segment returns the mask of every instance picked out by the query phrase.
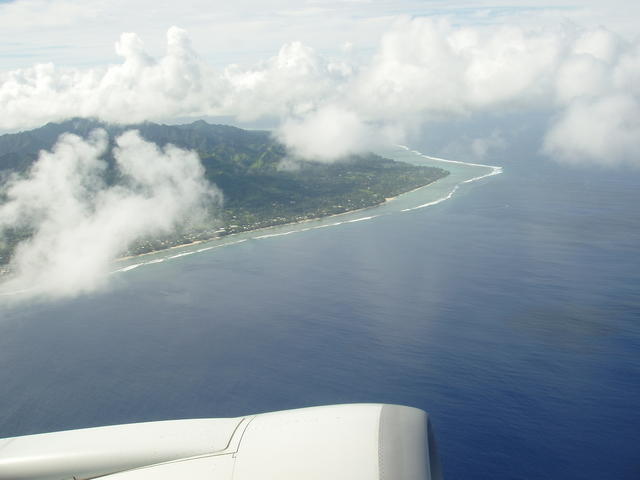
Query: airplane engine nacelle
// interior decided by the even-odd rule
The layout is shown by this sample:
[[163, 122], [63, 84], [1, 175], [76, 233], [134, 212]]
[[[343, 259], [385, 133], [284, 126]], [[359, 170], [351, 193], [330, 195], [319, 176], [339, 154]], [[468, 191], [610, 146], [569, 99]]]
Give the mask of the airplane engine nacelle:
[[106, 480], [171, 480], [184, 478], [198, 480], [440, 480], [442, 475], [434, 440], [427, 414], [419, 409], [394, 405], [372, 404], [348, 404], [298, 409], [234, 418], [177, 420], [109, 426], [0, 439], [0, 480], [56, 480], [102, 478]]

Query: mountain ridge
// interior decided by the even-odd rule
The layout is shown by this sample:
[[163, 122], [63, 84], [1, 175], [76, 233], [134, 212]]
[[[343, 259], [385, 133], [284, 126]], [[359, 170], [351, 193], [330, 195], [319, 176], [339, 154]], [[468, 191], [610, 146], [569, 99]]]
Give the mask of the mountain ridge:
[[[40, 151], [51, 149], [62, 133], [71, 133], [84, 137], [97, 128], [106, 130], [112, 147], [117, 136], [129, 130], [138, 130], [142, 138], [163, 147], [168, 144], [197, 152], [204, 167], [207, 180], [219, 187], [224, 195], [224, 207], [217, 211], [203, 224], [161, 239], [144, 239], [122, 254], [137, 254], [222, 235], [325, 216], [377, 205], [389, 198], [435, 181], [449, 173], [442, 169], [416, 166], [384, 158], [374, 154], [353, 155], [332, 163], [322, 163], [297, 158], [266, 130], [244, 130], [233, 126], [210, 124], [201, 120], [189, 124], [166, 125], [149, 122], [129, 125], [116, 125], [90, 119], [77, 118], [58, 123], [49, 123], [37, 129], [0, 136], [0, 176], [26, 172], [37, 159]], [[17, 242], [27, 237], [28, 233], [12, 232], [13, 236], [0, 251], [0, 263], [6, 263]], [[110, 147], [104, 157], [109, 166], [106, 173], [106, 183], [116, 184], [120, 179]], [[292, 164], [294, 168], [282, 168], [285, 162]]]

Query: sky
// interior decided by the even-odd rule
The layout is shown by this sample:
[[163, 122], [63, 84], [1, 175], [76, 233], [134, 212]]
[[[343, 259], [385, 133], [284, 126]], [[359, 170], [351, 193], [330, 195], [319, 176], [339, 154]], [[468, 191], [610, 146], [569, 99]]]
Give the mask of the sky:
[[[638, 168], [640, 164], [640, 40], [637, 31], [640, 3], [617, 0], [562, 0], [555, 2], [472, 0], [260, 0], [185, 0], [178, 2], [151, 0], [0, 0], [0, 132], [20, 131], [75, 117], [93, 117], [119, 124], [147, 121], [177, 123], [201, 118], [244, 126], [266, 125], [293, 153], [315, 161], [331, 162], [387, 144], [414, 144], [434, 132], [459, 132], [432, 154], [453, 155], [455, 159], [487, 162], [526, 137], [535, 155], [581, 168]], [[180, 175], [179, 161], [194, 162], [189, 152], [167, 152], [135, 136], [125, 137], [121, 165], [133, 183], [141, 181], [127, 168], [135, 151], [167, 160], [145, 187], [146, 197], [122, 184], [114, 190], [98, 181], [105, 145], [97, 131], [95, 139], [62, 138], [53, 151], [43, 153], [35, 170], [2, 186], [2, 192], [9, 200], [0, 210], [0, 234], [26, 220], [33, 231], [43, 233], [17, 252], [13, 265], [24, 274], [23, 283], [33, 284], [33, 275], [46, 275], [37, 281], [62, 288], [61, 296], [98, 277], [126, 244], [142, 236], [172, 230], [183, 211], [195, 210], [205, 199], [224, 195], [199, 176]], [[104, 215], [135, 205], [127, 222], [149, 219], [144, 206], [148, 199], [178, 204], [167, 219], [152, 221], [134, 235], [122, 238], [122, 223], [111, 223], [109, 233], [99, 230]], [[63, 245], [87, 245], [86, 238], [111, 238], [115, 239], [86, 254], [86, 279], [82, 267], [64, 282], [58, 281], [59, 267], [71, 253]], [[46, 178], [64, 179], [58, 188], [75, 194], [58, 196], [68, 204], [52, 204]], [[195, 197], [181, 195], [187, 185], [197, 185]], [[34, 257], [46, 262], [47, 269], [33, 263]], [[61, 245], [58, 252], [39, 245]], [[166, 189], [167, 181], [177, 184], [177, 189]]]
[[122, 32], [137, 32], [153, 56], [163, 54], [165, 33], [169, 27], [175, 25], [188, 31], [200, 56], [218, 68], [231, 63], [253, 63], [274, 55], [283, 44], [298, 40], [325, 54], [338, 52], [345, 43], [351, 43], [356, 51], [369, 52], [376, 48], [383, 33], [387, 31], [398, 17], [447, 18], [457, 25], [502, 24], [548, 25], [553, 23], [572, 22], [590, 28], [602, 25], [626, 36], [636, 35], [639, 8], [635, 2], [592, 0], [561, 0], [557, 2], [464, 0], [450, 1], [432, 0], [237, 0], [232, 2], [216, 0], [189, 0], [178, 2], [151, 0], [112, 0], [108, 2], [92, 0], [0, 0], [0, 30], [2, 37], [0, 56], [0, 69], [5, 70], [51, 61], [58, 65], [73, 66], [99, 65], [119, 61], [112, 46]]
[[[640, 18], [640, 7], [635, 2], [566, 0], [554, 3], [518, 1], [464, 0], [451, 1], [381, 0], [290, 0], [184, 1], [4, 0], [0, 10], [0, 131], [16, 131], [75, 116], [96, 116], [111, 122], [144, 121], [176, 122], [199, 118], [224, 118], [239, 125], [266, 124], [276, 129], [281, 140], [297, 152], [327, 162], [365, 147], [373, 142], [409, 142], [429, 126], [491, 113], [498, 116], [531, 111], [547, 115], [545, 135], [538, 141], [540, 151], [561, 161], [597, 164], [638, 164], [640, 121], [639, 93], [640, 51], [635, 19]], [[508, 144], [508, 133], [497, 127], [458, 151], [484, 157], [494, 148]], [[473, 142], [488, 148], [472, 148]]]

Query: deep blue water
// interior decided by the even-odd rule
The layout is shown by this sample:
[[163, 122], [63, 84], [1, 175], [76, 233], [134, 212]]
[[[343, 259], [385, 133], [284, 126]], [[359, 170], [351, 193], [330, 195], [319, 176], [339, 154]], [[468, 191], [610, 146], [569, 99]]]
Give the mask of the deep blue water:
[[640, 470], [640, 173], [628, 170], [599, 170], [566, 167], [550, 162], [505, 161], [505, 174], [463, 186], [453, 199], [433, 207], [293, 235], [256, 240], [133, 270], [115, 277], [110, 291], [73, 300], [1, 310], [0, 316], [0, 437], [106, 424], [174, 418], [234, 416], [265, 411], [340, 402], [383, 402], [413, 405], [427, 410], [432, 416], [447, 479], [639, 479]]

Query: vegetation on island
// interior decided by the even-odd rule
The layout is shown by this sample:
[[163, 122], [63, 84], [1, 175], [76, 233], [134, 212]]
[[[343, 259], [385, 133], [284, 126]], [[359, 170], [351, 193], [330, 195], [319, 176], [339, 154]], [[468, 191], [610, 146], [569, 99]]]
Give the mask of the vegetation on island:
[[[215, 125], [200, 121], [182, 125], [164, 125], [149, 123], [123, 126], [107, 124], [93, 120], [75, 119], [60, 123], [50, 123], [36, 130], [0, 136], [0, 179], [13, 172], [24, 172], [37, 160], [40, 150], [50, 150], [61, 134], [68, 132], [84, 137], [97, 127], [107, 130], [111, 143], [121, 132], [137, 128], [143, 138], [162, 146], [170, 143], [178, 147], [197, 151], [204, 166], [207, 179], [218, 186], [224, 194], [223, 210], [212, 209], [211, 217], [167, 238], [149, 238], [135, 244], [127, 254], [136, 254], [237, 232], [331, 215], [381, 204], [386, 199], [430, 183], [448, 174], [444, 169], [416, 166], [383, 158], [374, 154], [354, 155], [332, 163], [306, 161], [292, 157], [284, 146], [267, 131], [252, 131], [224, 125]], [[0, 246], [0, 264], [7, 262], [16, 243], [30, 234], [26, 231], [6, 232]], [[110, 167], [107, 173], [109, 183], [118, 181], [113, 159], [107, 153], [105, 157]]]

